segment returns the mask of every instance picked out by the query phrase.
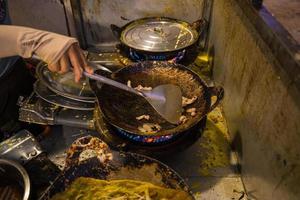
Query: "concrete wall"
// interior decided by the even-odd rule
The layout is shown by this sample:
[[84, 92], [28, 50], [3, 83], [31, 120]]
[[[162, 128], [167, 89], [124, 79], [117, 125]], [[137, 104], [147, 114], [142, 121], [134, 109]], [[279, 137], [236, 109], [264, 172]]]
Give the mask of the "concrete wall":
[[300, 19], [299, 21], [300, 15], [299, 9], [300, 7], [300, 1], [296, 0], [282, 0], [278, 1], [270, 0], [264, 0], [264, 4], [267, 8], [276, 18], [287, 30], [299, 44], [300, 42]]
[[295, 90], [295, 86], [284, 73], [277, 61], [270, 53], [269, 49], [256, 32], [248, 20], [243, 14], [234, 0], [218, 0], [214, 2], [210, 42], [210, 51], [214, 56], [214, 78], [217, 83], [222, 85], [225, 89], [225, 96], [223, 104], [225, 114], [234, 145], [238, 153], [241, 163], [241, 170], [244, 183], [250, 199], [264, 199], [281, 200], [286, 199], [293, 200], [300, 199], [300, 192], [299, 188], [300, 180], [300, 103], [299, 92]]

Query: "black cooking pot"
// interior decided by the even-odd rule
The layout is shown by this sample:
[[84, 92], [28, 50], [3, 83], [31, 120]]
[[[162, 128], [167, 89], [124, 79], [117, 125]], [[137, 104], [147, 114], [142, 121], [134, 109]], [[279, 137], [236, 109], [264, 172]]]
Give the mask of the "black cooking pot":
[[149, 18], [145, 18], [136, 20], [128, 23], [122, 27], [111, 24], [111, 29], [116, 37], [120, 40], [121, 44], [120, 47], [121, 51], [127, 53], [125, 54], [135, 61], [154, 60], [158, 60], [162, 61], [174, 59], [178, 61], [184, 58], [186, 54], [197, 55], [193, 52], [197, 52], [197, 45], [202, 33], [207, 25], [206, 21], [201, 19], [191, 24], [180, 20], [163, 17], [153, 17]]
[[[208, 87], [205, 83], [199, 76], [189, 69], [182, 65], [174, 63], [159, 61], [146, 61], [144, 62], [139, 62], [121, 69], [111, 75], [112, 78], [125, 84], [130, 80], [133, 87], [140, 85], [154, 88], [155, 87], [162, 84], [173, 84], [178, 85], [181, 89], [184, 97], [191, 98], [197, 95], [197, 100], [192, 104], [187, 106], [186, 109], [191, 108], [196, 108], [196, 115], [193, 117], [186, 113], [188, 119], [186, 123], [178, 125], [171, 124], [161, 117], [145, 99], [134, 94], [130, 93], [124, 91], [109, 85], [102, 85], [101, 83], [90, 80], [90, 86], [95, 93], [100, 110], [107, 122], [120, 131], [123, 131], [133, 136], [150, 138], [150, 137], [154, 138], [158, 136], [162, 136], [166, 137], [180, 135], [180, 134], [189, 130], [196, 125], [211, 111], [215, 108], [223, 97], [223, 89], [220, 87]], [[142, 126], [145, 122], [137, 120], [136, 117], [145, 114], [150, 116], [152, 120], [145, 121], [149, 123], [157, 123], [162, 127], [161, 131], [150, 135], [146, 135], [137, 128]], [[217, 100], [211, 105], [211, 99], [214, 95]], [[94, 73], [101, 73], [99, 70]]]

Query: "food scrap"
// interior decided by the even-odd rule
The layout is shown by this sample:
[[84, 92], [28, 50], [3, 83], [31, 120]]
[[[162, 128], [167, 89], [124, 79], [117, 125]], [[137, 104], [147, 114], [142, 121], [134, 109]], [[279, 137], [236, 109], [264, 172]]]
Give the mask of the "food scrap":
[[152, 89], [152, 87], [144, 87], [141, 85], [137, 85], [139, 86], [135, 87], [136, 90], [141, 91], [142, 90], [147, 91], [151, 91]]
[[72, 165], [70, 164], [74, 162], [74, 157], [76, 157], [78, 151], [80, 150], [81, 152], [79, 156], [79, 159], [75, 162], [80, 162], [90, 158], [95, 157], [102, 163], [107, 163], [113, 159], [113, 154], [112, 154], [110, 149], [107, 144], [95, 137], [87, 136], [78, 139], [74, 142], [73, 143], [67, 152], [66, 165]]
[[193, 103], [197, 100], [197, 96], [193, 96], [191, 99], [184, 97], [182, 97], [182, 106], [184, 107]]
[[142, 127], [140, 126], [138, 127], [139, 131], [143, 132], [144, 133], [155, 133], [160, 131], [161, 130], [161, 126], [159, 124], [149, 123], [144, 123]]
[[186, 116], [182, 115], [179, 120], [179, 124], [183, 124], [187, 122], [188, 118]]
[[191, 116], [196, 116], [196, 108], [190, 108], [185, 111], [188, 113], [190, 113]]
[[190, 108], [185, 111], [189, 113], [196, 112], [196, 108]]
[[[189, 116], [193, 117], [196, 116], [197, 112], [196, 108], [183, 108], [194, 103], [198, 98], [197, 96], [192, 96], [194, 97], [189, 98], [182, 96], [182, 113], [186, 113], [186, 115], [182, 115], [179, 120], [178, 125], [183, 124], [187, 122], [189, 118]], [[161, 126], [158, 124], [150, 123], [146, 123], [141, 126], [137, 127], [139, 128], [137, 129], [143, 133], [147, 133], [151, 134], [159, 132], [161, 130]], [[145, 90], [143, 91], [151, 91], [152, 89], [152, 87], [145, 87], [140, 84], [136, 87], [133, 88], [139, 91]], [[151, 116], [147, 115], [136, 116], [136, 120], [149, 120]], [[128, 79], [127, 84], [130, 87], [132, 87], [130, 79], [129, 81]]]
[[131, 81], [129, 80], [128, 79], [127, 84], [128, 87], [133, 87], [131, 85]]
[[149, 120], [150, 118], [150, 116], [148, 115], [142, 115], [135, 118], [138, 120], [143, 120], [141, 119]]

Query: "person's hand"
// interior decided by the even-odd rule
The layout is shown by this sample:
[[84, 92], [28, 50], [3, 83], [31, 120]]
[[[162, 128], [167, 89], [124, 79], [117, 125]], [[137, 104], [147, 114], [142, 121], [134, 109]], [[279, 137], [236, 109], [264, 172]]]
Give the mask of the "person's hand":
[[77, 43], [74, 43], [69, 47], [59, 59], [56, 63], [53, 64], [48, 66], [49, 70], [53, 72], [57, 72], [61, 74], [63, 74], [69, 71], [69, 70], [73, 70], [74, 72], [75, 77], [75, 81], [78, 82], [82, 76], [83, 71], [85, 71], [89, 73], [93, 73], [93, 69], [90, 67], [88, 65], [84, 55], [82, 51]]
[[89, 67], [80, 47], [79, 47], [77, 39], [75, 38], [64, 35], [46, 31], [31, 28], [19, 26], [5, 25], [0, 25], [0, 58], [18, 55], [24, 58], [31, 58], [32, 56], [36, 56], [48, 64], [49, 69], [54, 72], [64, 73], [70, 70], [73, 70], [75, 75], [75, 81], [78, 82], [82, 76], [82, 73], [85, 69], [88, 73], [92, 73], [92, 68]]

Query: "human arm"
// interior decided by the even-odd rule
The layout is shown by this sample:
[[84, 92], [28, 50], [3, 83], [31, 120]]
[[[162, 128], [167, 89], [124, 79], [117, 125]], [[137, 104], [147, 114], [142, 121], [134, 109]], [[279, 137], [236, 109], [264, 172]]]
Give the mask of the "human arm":
[[65, 73], [71, 68], [73, 68], [75, 76], [75, 80], [77, 81], [81, 78], [83, 70], [92, 73], [92, 69], [88, 66], [85, 58], [80, 48], [76, 39], [62, 35], [54, 33], [20, 26], [0, 25], [0, 57], [7, 57], [11, 56], [18, 55], [25, 58], [29, 58], [35, 55], [39, 56], [41, 59], [47, 63], [50, 70], [54, 72]]

